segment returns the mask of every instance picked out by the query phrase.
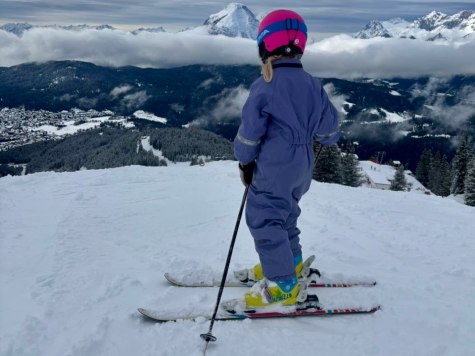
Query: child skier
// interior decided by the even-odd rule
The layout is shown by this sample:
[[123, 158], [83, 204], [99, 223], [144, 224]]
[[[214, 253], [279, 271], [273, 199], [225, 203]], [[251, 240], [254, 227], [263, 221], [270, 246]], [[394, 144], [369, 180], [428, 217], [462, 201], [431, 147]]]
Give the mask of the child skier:
[[293, 305], [300, 300], [299, 293], [304, 291], [298, 282], [302, 268], [302, 257], [297, 220], [300, 214], [299, 201], [310, 186], [314, 163], [313, 140], [314, 136], [322, 145], [330, 145], [336, 142], [340, 136], [338, 115], [320, 82], [302, 69], [300, 58], [304, 52], [307, 38], [307, 28], [303, 19], [299, 14], [289, 10], [277, 10], [268, 14], [260, 23], [257, 39], [262, 66], [262, 76], [251, 85], [249, 97], [242, 110], [242, 121], [234, 143], [235, 155], [239, 162], [243, 184], [250, 185], [247, 200], [246, 221], [254, 240], [260, 263], [251, 269], [237, 272], [236, 276], [242, 280], [257, 282], [244, 296], [244, 308], [257, 308], [275, 305]]

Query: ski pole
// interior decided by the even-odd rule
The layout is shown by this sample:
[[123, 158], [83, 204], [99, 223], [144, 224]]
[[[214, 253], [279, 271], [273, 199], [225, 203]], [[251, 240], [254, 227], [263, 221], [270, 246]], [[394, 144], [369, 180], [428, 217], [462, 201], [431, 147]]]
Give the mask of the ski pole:
[[314, 160], [314, 166], [315, 166], [321, 153], [324, 146], [322, 145], [321, 144]]
[[215, 320], [218, 310], [222, 294], [227, 276], [231, 258], [234, 246], [240, 223], [242, 215], [248, 192], [250, 185], [247, 185], [243, 196], [235, 227], [230, 246], [222, 278], [221, 282], [213, 315], [212, 316], [208, 332], [200, 335], [202, 339], [206, 342], [205, 351], [210, 341], [214, 342], [218, 339], [212, 335], [212, 331]]

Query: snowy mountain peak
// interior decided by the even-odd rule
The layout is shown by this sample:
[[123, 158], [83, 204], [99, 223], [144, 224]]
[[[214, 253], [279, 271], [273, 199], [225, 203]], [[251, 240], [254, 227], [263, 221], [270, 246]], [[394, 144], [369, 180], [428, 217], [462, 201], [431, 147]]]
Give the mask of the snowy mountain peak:
[[354, 37], [357, 38], [363, 39], [367, 39], [375, 37], [385, 37], [387, 38], [392, 37], [388, 31], [382, 24], [381, 22], [372, 20], [368, 23], [365, 28], [357, 33]]
[[432, 32], [441, 32], [450, 30], [461, 31], [465, 35], [475, 31], [475, 11], [471, 11], [465, 10], [450, 16], [443, 13], [434, 11], [422, 18], [415, 20], [413, 26], [416, 28]]
[[26, 23], [8, 23], [0, 27], [0, 31], [1, 30], [12, 33], [18, 36], [20, 36], [26, 31], [34, 27], [30, 24]]
[[466, 39], [470, 40], [474, 37], [472, 35], [475, 31], [475, 11], [470, 11], [466, 10], [453, 15], [448, 15], [437, 11], [433, 11], [427, 15], [419, 18], [411, 23], [399, 18], [383, 21], [372, 21], [367, 24], [365, 28], [354, 35], [355, 38], [360, 38], [365, 39], [377, 37], [389, 37], [419, 39], [430, 41], [438, 40], [451, 41]]
[[437, 21], [437, 20], [442, 18], [447, 17], [447, 14], [437, 11], [433, 10], [427, 15], [422, 18], [431, 19], [433, 19], [431, 20]]
[[408, 23], [405, 20], [399, 17], [395, 18], [393, 18], [388, 20], [387, 22], [390, 23], [397, 25], [397, 24]]
[[450, 28], [455, 27], [459, 27], [459, 29], [468, 33], [472, 33], [475, 32], [475, 11], [467, 11], [467, 10], [456, 14], [448, 18], [446, 22], [445, 26]]
[[432, 11], [432, 12], [425, 16], [415, 20], [414, 23], [414, 27], [422, 29], [427, 31], [431, 31], [435, 29], [441, 22], [441, 21], [445, 19], [449, 16], [445, 14], [437, 11]]
[[239, 37], [255, 39], [257, 35], [257, 29], [259, 25], [259, 22], [254, 14], [250, 11], [248, 7], [239, 3], [231, 3], [224, 9], [217, 13], [210, 15], [203, 25], [207, 27], [208, 33], [216, 35], [216, 34], [220, 34], [231, 37]]

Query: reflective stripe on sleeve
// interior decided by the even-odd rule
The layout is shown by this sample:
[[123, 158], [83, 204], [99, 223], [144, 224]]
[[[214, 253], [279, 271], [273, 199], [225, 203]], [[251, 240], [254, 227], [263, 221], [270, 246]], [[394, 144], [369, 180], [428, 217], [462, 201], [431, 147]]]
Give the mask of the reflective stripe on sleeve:
[[339, 118], [338, 123], [336, 130], [330, 133], [329, 133], [322, 135], [317, 134], [315, 135], [317, 139], [325, 139], [330, 138], [336, 135], [341, 132], [341, 128], [342, 122]]
[[261, 142], [260, 140], [254, 141], [247, 139], [244, 137], [238, 132], [238, 133], [236, 137], [239, 141], [245, 145], [250, 146], [256, 146], [260, 144]]

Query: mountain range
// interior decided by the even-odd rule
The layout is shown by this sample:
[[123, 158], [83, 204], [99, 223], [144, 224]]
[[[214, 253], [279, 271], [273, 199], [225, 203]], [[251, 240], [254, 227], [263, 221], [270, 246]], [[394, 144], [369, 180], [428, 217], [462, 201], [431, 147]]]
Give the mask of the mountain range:
[[466, 10], [452, 15], [448, 15], [440, 12], [434, 11], [412, 22], [408, 22], [400, 18], [395, 18], [385, 21], [370, 21], [365, 28], [354, 35], [355, 38], [366, 39], [378, 37], [419, 39], [429, 41], [438, 41], [443, 40], [448, 41], [471, 40], [475, 40], [475, 11], [470, 11]]
[[[239, 3], [230, 3], [222, 10], [217, 13], [211, 15], [204, 21], [203, 25], [193, 28], [184, 29], [179, 32], [188, 31], [198, 31], [215, 35], [222, 35], [230, 37], [240, 37], [244, 38], [255, 39], [257, 35], [257, 30], [259, 23], [258, 19], [247, 6]], [[42, 28], [59, 29], [71, 31], [96, 30], [102, 30], [121, 31], [114, 27], [109, 25], [92, 26], [90, 25], [70, 25], [66, 26], [58, 25], [34, 25], [27, 23], [8, 23], [0, 26], [0, 30], [12, 33], [18, 36], [22, 36], [27, 31], [37, 28]], [[137, 35], [143, 32], [150, 32], [154, 33], [166, 31], [162, 26], [150, 28], [141, 28], [131, 31], [132, 34]]]
[[[383, 21], [371, 20], [365, 28], [353, 35], [354, 38], [365, 39], [377, 37], [419, 39], [429, 41], [446, 41], [475, 40], [475, 11], [466, 10], [452, 15], [448, 15], [437, 11], [433, 11], [427, 15], [410, 22], [400, 18], [395, 18]], [[191, 31], [231, 37], [238, 37], [255, 39], [260, 19], [245, 5], [238, 3], [231, 3], [222, 10], [209, 16], [201, 26], [184, 29], [180, 32]], [[120, 31], [109, 25], [92, 26], [88, 25], [71, 25], [67, 26], [53, 25], [38, 26], [27, 23], [8, 23], [0, 27], [0, 29], [14, 34], [21, 37], [25, 32], [35, 28], [44, 28], [61, 29], [71, 31], [94, 30], [103, 30]], [[141, 28], [129, 32], [135, 35], [145, 32], [166, 32], [164, 28], [160, 26], [151, 28]]]
[[[36, 28], [59, 29], [70, 31], [98, 30], [118, 30], [112, 26], [108, 25], [103, 25], [93, 26], [85, 24], [79, 25], [64, 25], [66, 26], [58, 25], [34, 25], [27, 23], [8, 23], [0, 26], [0, 30], [12, 33], [18, 36], [22, 36], [25, 32]], [[141, 31], [140, 30], [135, 31]]]

